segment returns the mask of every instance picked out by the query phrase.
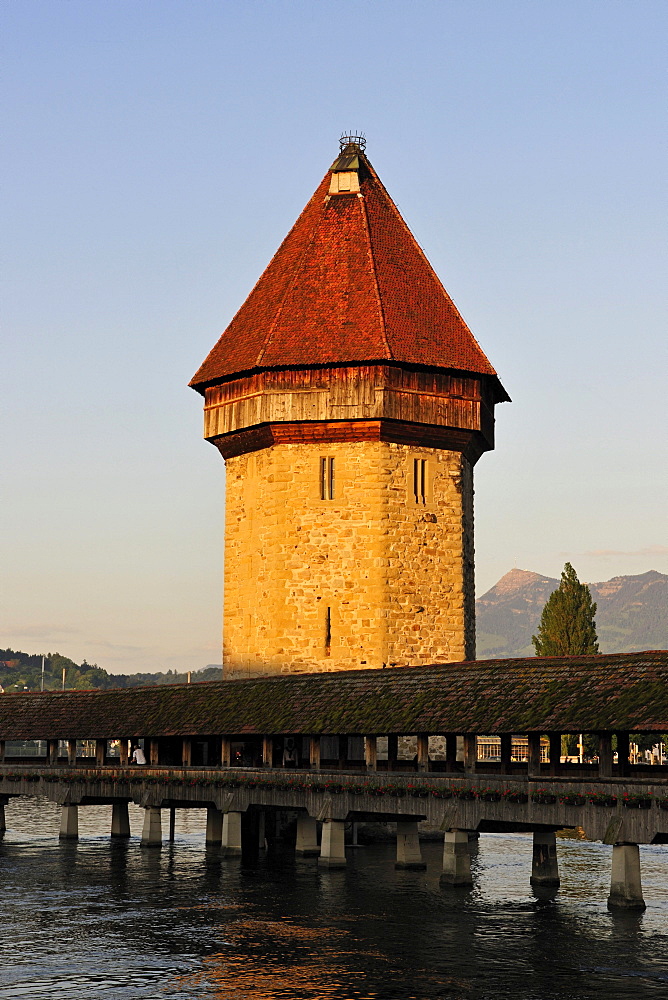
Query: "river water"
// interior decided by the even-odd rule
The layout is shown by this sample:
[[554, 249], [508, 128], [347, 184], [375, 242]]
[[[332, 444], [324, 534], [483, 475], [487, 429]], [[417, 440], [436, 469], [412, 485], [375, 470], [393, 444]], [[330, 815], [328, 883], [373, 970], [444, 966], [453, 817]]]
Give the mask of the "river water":
[[244, 864], [204, 845], [204, 811], [177, 812], [176, 841], [158, 850], [140, 848], [142, 811], [131, 805], [132, 840], [120, 844], [109, 841], [110, 807], [81, 808], [79, 843], [58, 843], [59, 808], [40, 799], [15, 799], [7, 807], [7, 833], [0, 846], [0, 1000], [151, 1000], [203, 998], [230, 1000], [554, 1000], [668, 998], [668, 847], [641, 847], [646, 913], [613, 915], [606, 910], [611, 847], [568, 839], [559, 839], [562, 886], [554, 901], [536, 899], [529, 887], [531, 838], [523, 835], [482, 835], [474, 863], [474, 890], [442, 889], [439, 884], [440, 850], [437, 842], [423, 845], [428, 872], [395, 872], [392, 844], [351, 849], [346, 871], [319, 870], [315, 859], [296, 860], [290, 852]]

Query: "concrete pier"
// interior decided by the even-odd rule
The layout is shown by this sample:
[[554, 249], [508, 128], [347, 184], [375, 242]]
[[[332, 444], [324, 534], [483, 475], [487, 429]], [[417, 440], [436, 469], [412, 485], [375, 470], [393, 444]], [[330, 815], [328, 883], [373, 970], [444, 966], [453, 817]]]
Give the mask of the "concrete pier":
[[333, 820], [324, 820], [322, 827], [322, 833], [320, 854], [318, 860], [319, 865], [330, 868], [341, 868], [346, 866], [345, 845], [345, 825], [343, 821]]
[[146, 807], [145, 812], [141, 843], [142, 847], [162, 847], [162, 842], [161, 809], [154, 807]]
[[533, 847], [532, 870], [530, 881], [532, 886], [541, 887], [559, 887], [560, 883], [556, 845], [555, 832], [536, 831], [533, 835]]
[[403, 822], [398, 820], [396, 836], [396, 859], [395, 868], [409, 870], [426, 870], [426, 865], [422, 858], [418, 832], [418, 821]]
[[62, 805], [59, 839], [70, 839], [74, 840], [78, 839], [78, 805]]
[[446, 832], [444, 836], [443, 869], [440, 882], [455, 886], [472, 886], [472, 880], [470, 862], [470, 853], [468, 831], [459, 829], [453, 829]]
[[220, 846], [222, 842], [223, 820], [223, 815], [220, 810], [210, 805], [207, 810], [206, 836], [205, 840], [207, 845]]
[[632, 843], [618, 843], [613, 846], [610, 896], [607, 901], [608, 908], [641, 911], [645, 910], [646, 906], [642, 894], [640, 863], [638, 844]]
[[128, 804], [126, 801], [121, 801], [112, 803], [111, 838], [129, 838], [131, 834], [129, 821]]
[[320, 852], [317, 839], [317, 823], [315, 819], [306, 813], [300, 813], [297, 818], [296, 841], [296, 853], [302, 856], [318, 856]]
[[223, 815], [222, 830], [222, 843], [223, 853], [228, 856], [240, 856], [242, 852], [242, 814], [239, 812], [228, 812]]

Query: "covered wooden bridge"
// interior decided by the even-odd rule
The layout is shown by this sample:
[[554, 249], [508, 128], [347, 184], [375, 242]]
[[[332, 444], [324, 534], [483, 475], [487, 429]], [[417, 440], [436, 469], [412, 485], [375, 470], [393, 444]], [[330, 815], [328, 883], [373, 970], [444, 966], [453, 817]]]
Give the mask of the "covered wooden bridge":
[[[0, 697], [0, 769], [4, 802], [10, 795], [43, 792], [63, 804], [63, 835], [76, 835], [76, 806], [101, 801], [113, 803], [116, 833], [127, 833], [122, 806], [133, 800], [146, 808], [145, 843], [161, 842], [160, 808], [208, 807], [210, 815], [209, 836], [233, 852], [243, 847], [244, 818], [274, 810], [292, 811], [297, 818], [297, 848], [306, 853], [318, 850], [322, 864], [345, 864], [343, 823], [373, 817], [398, 823], [398, 864], [421, 865], [417, 823], [424, 819], [445, 830], [444, 878], [456, 882], [470, 880], [466, 843], [472, 830], [532, 829], [536, 838], [534, 880], [555, 883], [554, 829], [582, 825], [592, 837], [616, 844], [610, 905], [641, 905], [637, 843], [668, 842], [668, 766], [639, 764], [629, 758], [630, 735], [668, 733], [668, 650], [587, 657], [499, 660], [416, 667], [276, 677], [123, 690], [4, 695]], [[562, 762], [562, 734], [595, 734], [597, 751], [593, 762]], [[44, 740], [45, 758], [26, 757], [18, 743]], [[131, 746], [144, 746], [148, 765], [134, 769], [128, 762]], [[480, 745], [498, 737], [497, 759], [480, 759]], [[323, 824], [320, 846], [316, 843], [316, 822]]]

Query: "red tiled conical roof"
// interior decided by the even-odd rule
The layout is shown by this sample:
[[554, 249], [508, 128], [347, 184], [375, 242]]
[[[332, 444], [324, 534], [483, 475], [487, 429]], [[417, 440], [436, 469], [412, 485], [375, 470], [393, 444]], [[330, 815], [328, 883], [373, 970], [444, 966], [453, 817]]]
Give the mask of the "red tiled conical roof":
[[[332, 174], [328, 172], [255, 286], [190, 383], [198, 389], [240, 373], [263, 369], [386, 361], [456, 370], [495, 377], [495, 372], [436, 275], [387, 192], [363, 153], [359, 153], [359, 192], [329, 194]], [[508, 396], [495, 378], [502, 399]]]

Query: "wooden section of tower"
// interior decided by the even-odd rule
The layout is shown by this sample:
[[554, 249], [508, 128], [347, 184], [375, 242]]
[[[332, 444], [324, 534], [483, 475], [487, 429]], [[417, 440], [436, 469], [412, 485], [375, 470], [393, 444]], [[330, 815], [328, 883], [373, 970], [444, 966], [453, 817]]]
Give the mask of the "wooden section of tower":
[[223, 659], [225, 676], [374, 668], [475, 659], [473, 500], [473, 466], [483, 452], [494, 447], [494, 405], [509, 398], [494, 371], [435, 274], [371, 166], [359, 137], [344, 137], [339, 155], [250, 295], [190, 383], [205, 399], [205, 437], [218, 448], [226, 463], [226, 518]]

